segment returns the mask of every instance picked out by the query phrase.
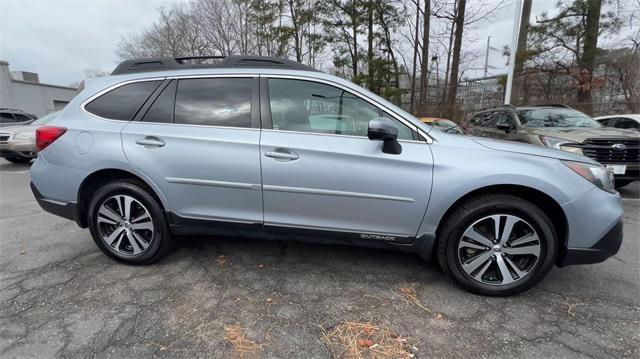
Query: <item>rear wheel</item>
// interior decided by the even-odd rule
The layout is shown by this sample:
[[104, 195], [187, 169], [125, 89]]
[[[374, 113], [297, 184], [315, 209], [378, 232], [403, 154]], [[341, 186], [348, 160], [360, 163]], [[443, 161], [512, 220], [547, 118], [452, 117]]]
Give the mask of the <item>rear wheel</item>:
[[101, 187], [91, 199], [88, 221], [90, 232], [95, 242], [102, 251], [113, 259], [129, 264], [149, 264], [161, 258], [170, 246], [170, 235], [161, 207], [142, 184], [131, 181], [117, 181]]
[[517, 294], [527, 290], [544, 278], [553, 265], [557, 251], [557, 240], [553, 226], [547, 216], [539, 208], [527, 201], [511, 195], [487, 195], [471, 199], [458, 207], [445, 221], [438, 237], [438, 260], [445, 273], [469, 291], [483, 295], [504, 296]]

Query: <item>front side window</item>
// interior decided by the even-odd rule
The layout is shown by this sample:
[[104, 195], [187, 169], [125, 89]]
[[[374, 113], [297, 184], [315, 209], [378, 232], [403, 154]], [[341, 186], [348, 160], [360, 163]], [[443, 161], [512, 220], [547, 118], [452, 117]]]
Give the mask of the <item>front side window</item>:
[[359, 136], [367, 136], [369, 120], [379, 117], [385, 117], [391, 120], [398, 129], [398, 139], [413, 140], [413, 134], [410, 128], [385, 113], [375, 106], [346, 91], [332, 86], [309, 81], [284, 79], [269, 79], [269, 95], [273, 129], [279, 130]]
[[140, 108], [157, 87], [160, 85], [161, 81], [146, 81], [127, 84], [116, 88], [100, 96], [85, 106], [86, 111], [101, 117], [114, 120], [131, 121]]
[[251, 116], [252, 78], [204, 78], [200, 79], [183, 79], [178, 81], [177, 91], [175, 101], [175, 112], [174, 123], [179, 124], [206, 125], [213, 126], [238, 127], [251, 127]]
[[515, 123], [513, 117], [509, 112], [502, 111], [496, 113], [497, 118], [496, 121], [496, 127], [499, 126], [508, 126], [512, 128], [515, 127]]
[[481, 119], [478, 124], [478, 126], [485, 127], [496, 127], [496, 123], [500, 114], [497, 112], [486, 112]]
[[12, 123], [16, 122], [16, 120], [11, 113], [7, 113], [4, 112], [0, 113], [0, 123]]

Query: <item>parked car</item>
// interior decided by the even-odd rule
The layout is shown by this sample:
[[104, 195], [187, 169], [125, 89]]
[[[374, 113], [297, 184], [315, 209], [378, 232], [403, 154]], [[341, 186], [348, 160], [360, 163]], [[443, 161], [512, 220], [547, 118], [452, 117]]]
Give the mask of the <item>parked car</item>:
[[0, 131], [0, 157], [4, 158], [9, 161], [15, 163], [27, 163], [36, 157], [37, 149], [36, 144], [35, 131], [38, 126], [44, 125], [52, 121], [58, 114], [58, 112], [53, 112], [34, 121], [26, 125], [3, 127]]
[[446, 119], [438, 118], [420, 117], [419, 120], [424, 123], [432, 126], [437, 129], [447, 133], [456, 134], [460, 134], [460, 135], [464, 134], [463, 129], [454, 122], [450, 120]]
[[0, 108], [0, 127], [12, 126], [21, 125], [27, 125], [36, 119], [36, 116], [28, 114], [20, 110], [7, 108]]
[[488, 109], [478, 112], [468, 121], [467, 132], [472, 135], [539, 145], [587, 156], [610, 168], [615, 173], [615, 184], [617, 188], [625, 186], [634, 181], [640, 179], [640, 133], [631, 130], [606, 128], [582, 112], [560, 105], [550, 106], [527, 106], [523, 107], [503, 106]]
[[[487, 295], [511, 295], [529, 289], [541, 280], [553, 266], [600, 262], [617, 252], [622, 242], [623, 210], [609, 170], [590, 158], [570, 153], [516, 143], [448, 134], [429, 127], [391, 103], [350, 82], [292, 61], [277, 58], [228, 56], [218, 64], [188, 64], [184, 59], [160, 58], [124, 61], [109, 76], [86, 81], [85, 87], [52, 123], [35, 130], [39, 154], [31, 169], [31, 188], [39, 204], [47, 211], [76, 221], [80, 227], [88, 228], [97, 246], [108, 256], [128, 264], [148, 264], [160, 259], [176, 236], [187, 234], [233, 235], [269, 239], [286, 239], [387, 248], [416, 253], [428, 260], [437, 259], [446, 274], [468, 290]], [[349, 118], [359, 133], [335, 134], [335, 126], [318, 125], [322, 114], [335, 125], [336, 118]]]
[[608, 127], [626, 129], [632, 129], [630, 130], [640, 131], [640, 114], [628, 114], [624, 115], [613, 115], [597, 117], [594, 119], [603, 125], [603, 126]]

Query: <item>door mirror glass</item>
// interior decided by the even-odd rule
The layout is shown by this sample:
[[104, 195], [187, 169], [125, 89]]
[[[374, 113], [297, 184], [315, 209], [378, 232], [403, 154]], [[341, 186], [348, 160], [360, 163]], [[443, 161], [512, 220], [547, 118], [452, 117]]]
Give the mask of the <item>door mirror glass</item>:
[[402, 150], [401, 144], [397, 141], [398, 135], [398, 129], [391, 120], [383, 117], [378, 117], [369, 121], [368, 126], [368, 139], [376, 141], [383, 141], [383, 152], [391, 154], [400, 154]]

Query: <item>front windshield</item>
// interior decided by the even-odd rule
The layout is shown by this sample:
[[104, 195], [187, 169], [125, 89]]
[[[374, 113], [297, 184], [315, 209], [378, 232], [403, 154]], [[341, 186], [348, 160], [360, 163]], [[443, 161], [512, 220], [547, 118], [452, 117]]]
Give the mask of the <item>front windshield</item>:
[[48, 123], [55, 119], [59, 113], [59, 111], [55, 112], [53, 112], [42, 117], [32, 122], [32, 125], [43, 125]]
[[523, 126], [528, 127], [578, 127], [599, 128], [604, 127], [587, 115], [577, 110], [562, 108], [536, 108], [532, 109], [521, 109], [517, 111], [519, 119]]

